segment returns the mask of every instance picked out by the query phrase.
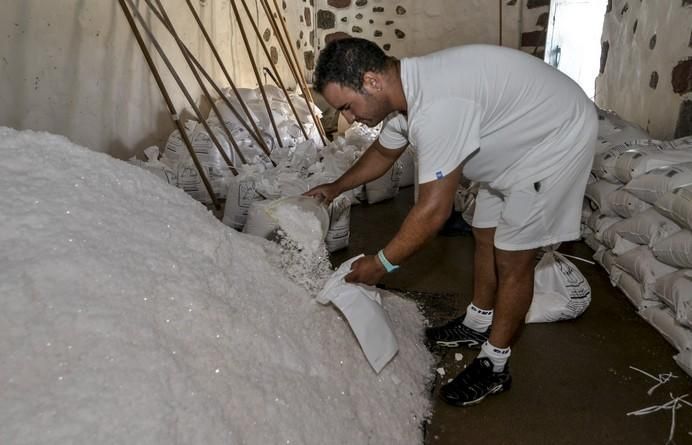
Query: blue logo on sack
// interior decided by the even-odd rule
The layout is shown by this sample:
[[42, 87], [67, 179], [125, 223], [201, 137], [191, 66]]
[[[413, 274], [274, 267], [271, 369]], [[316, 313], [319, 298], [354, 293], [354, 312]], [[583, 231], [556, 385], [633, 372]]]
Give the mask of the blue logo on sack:
[[437, 171], [435, 174], [437, 179], [439, 180], [443, 178], [444, 176], [441, 171]]

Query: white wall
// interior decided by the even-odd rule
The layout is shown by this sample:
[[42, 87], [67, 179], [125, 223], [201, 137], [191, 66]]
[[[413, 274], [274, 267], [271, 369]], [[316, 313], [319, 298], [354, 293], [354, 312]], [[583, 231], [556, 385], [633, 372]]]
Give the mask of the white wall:
[[[166, 107], [121, 10], [116, 0], [3, 0], [0, 28], [0, 125], [23, 129], [43, 130], [65, 135], [77, 143], [124, 158], [139, 152], [148, 145], [163, 142], [173, 127]], [[194, 4], [219, 50], [234, 81], [240, 86], [254, 87], [256, 83], [240, 35], [239, 28], [232, 17], [229, 0], [193, 0]], [[223, 78], [184, 0], [164, 0], [164, 5], [183, 40], [219, 81]], [[162, 45], [198, 103], [202, 102], [201, 93], [175, 44], [152, 15], [147, 15]], [[191, 110], [161, 61], [155, 56], [159, 69], [179, 111]], [[287, 0], [287, 15], [292, 34], [297, 34], [299, 24], [298, 15], [302, 15], [305, 5], [301, 0]], [[250, 26], [244, 18], [259, 65], [270, 67]], [[294, 83], [279, 50], [279, 61], [284, 81], [293, 87]], [[256, 13], [261, 7], [256, 0], [248, 0], [248, 6]], [[270, 26], [264, 17], [259, 26], [262, 31]], [[146, 4], [139, 0], [140, 11], [147, 12]], [[273, 36], [267, 45], [279, 47]]]
[[[620, 0], [612, 0], [612, 10], [606, 14], [602, 39], [610, 45], [604, 73], [596, 79], [596, 103], [602, 107], [612, 109], [624, 118], [635, 122], [647, 129], [654, 138], [671, 139], [674, 134], [682, 101], [692, 99], [692, 93], [681, 95], [674, 92], [672, 86], [672, 70], [679, 62], [692, 56], [690, 44], [692, 25], [692, 6], [682, 6], [681, 0], [657, 0], [653, 2], [643, 2]], [[658, 86], [654, 89], [649, 86], [652, 71], [658, 73]], [[656, 33], [656, 46], [650, 50], [650, 39]], [[636, 32], [633, 32], [635, 20], [637, 24]]]

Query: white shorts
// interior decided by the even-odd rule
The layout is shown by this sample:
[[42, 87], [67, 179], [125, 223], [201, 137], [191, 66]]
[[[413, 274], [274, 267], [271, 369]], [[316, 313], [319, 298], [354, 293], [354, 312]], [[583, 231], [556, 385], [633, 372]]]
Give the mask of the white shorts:
[[491, 188], [482, 182], [477, 197], [472, 226], [478, 228], [496, 228], [494, 243], [496, 248], [509, 251], [526, 250], [533, 249], [579, 238], [582, 205], [587, 182], [593, 161], [593, 146], [582, 150], [582, 155], [545, 179], [534, 183], [522, 184], [502, 192]]

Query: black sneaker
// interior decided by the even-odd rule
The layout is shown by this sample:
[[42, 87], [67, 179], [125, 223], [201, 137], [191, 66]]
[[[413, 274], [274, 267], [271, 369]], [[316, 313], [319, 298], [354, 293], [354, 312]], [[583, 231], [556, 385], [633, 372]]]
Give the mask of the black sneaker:
[[481, 358], [477, 358], [450, 383], [442, 387], [440, 391], [441, 398], [446, 402], [452, 405], [461, 407], [474, 405], [480, 403], [486, 396], [500, 393], [510, 389], [512, 380], [507, 364], [502, 372], [494, 372], [492, 362], [486, 357]]
[[483, 332], [477, 331], [467, 327], [462, 323], [466, 315], [462, 316], [453, 320], [442, 326], [429, 328], [425, 331], [427, 340], [430, 345], [452, 348], [462, 346], [472, 349], [479, 349], [485, 341], [487, 341], [490, 334], [490, 327]]

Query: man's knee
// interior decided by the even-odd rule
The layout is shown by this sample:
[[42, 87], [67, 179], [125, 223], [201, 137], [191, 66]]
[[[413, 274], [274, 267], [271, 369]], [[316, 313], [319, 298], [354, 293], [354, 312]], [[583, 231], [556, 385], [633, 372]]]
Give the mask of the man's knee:
[[482, 228], [472, 227], [472, 230], [476, 245], [484, 247], [494, 247], [494, 238], [496, 227], [488, 228]]
[[518, 251], [508, 251], [499, 249], [495, 249], [495, 261], [499, 280], [510, 279], [514, 280], [524, 278], [532, 278], [534, 273], [535, 264], [537, 249], [524, 250]]

